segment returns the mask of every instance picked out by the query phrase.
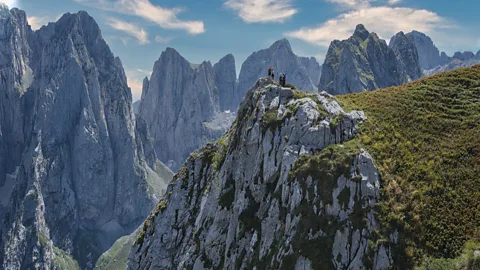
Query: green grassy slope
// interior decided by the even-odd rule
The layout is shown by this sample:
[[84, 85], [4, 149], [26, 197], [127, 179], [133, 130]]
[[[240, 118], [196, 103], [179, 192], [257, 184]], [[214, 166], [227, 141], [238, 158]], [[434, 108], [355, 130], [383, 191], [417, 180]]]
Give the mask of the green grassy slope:
[[398, 229], [401, 236], [396, 263], [401, 262], [400, 268], [410, 268], [415, 264], [419, 264], [427, 257], [439, 257], [450, 258], [459, 256], [467, 240], [480, 241], [480, 66], [474, 66], [425, 78], [403, 86], [336, 97], [347, 110], [356, 109], [363, 110], [368, 117], [356, 141], [373, 155], [382, 174], [383, 186], [383, 200], [379, 208], [379, 217], [385, 229], [384, 236]]

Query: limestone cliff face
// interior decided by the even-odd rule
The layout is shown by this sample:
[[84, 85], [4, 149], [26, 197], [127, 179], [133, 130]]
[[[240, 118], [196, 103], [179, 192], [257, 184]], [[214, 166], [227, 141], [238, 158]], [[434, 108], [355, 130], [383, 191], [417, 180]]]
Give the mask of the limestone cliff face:
[[275, 70], [275, 73], [285, 73], [287, 77], [287, 82], [293, 84], [299, 89], [310, 91], [316, 91], [317, 89], [316, 85], [314, 82], [317, 78], [310, 77], [310, 73], [315, 67], [308, 67], [308, 71], [305, 65], [305, 60], [295, 55], [287, 39], [283, 39], [276, 42], [266, 49], [255, 52], [248, 57], [243, 64], [239, 76], [239, 83], [237, 93], [237, 104], [240, 104], [240, 102], [247, 92], [256, 82], [259, 78], [267, 76], [268, 67], [273, 66]]
[[345, 112], [331, 95], [324, 93], [307, 93], [279, 87], [267, 79], [260, 79], [247, 94], [240, 107], [236, 123], [219, 142], [209, 144], [191, 155], [170, 184], [166, 195], [145, 222], [130, 252], [128, 269], [280, 269], [372, 269], [385, 269], [392, 264], [390, 249], [384, 244], [375, 247], [369, 243], [379, 226], [372, 211], [379, 197], [380, 181], [379, 175], [370, 154], [348, 142], [356, 135], [360, 124], [366, 119], [362, 111]]
[[[175, 170], [181, 166], [190, 153], [206, 143], [220, 138], [228, 128], [233, 120], [233, 114], [222, 113], [220, 109], [219, 92], [215, 81], [220, 81], [222, 86], [231, 83], [231, 74], [227, 72], [216, 75], [210, 62], [206, 62], [194, 67], [174, 49], [168, 47], [155, 64], [150, 80], [144, 80], [144, 84], [139, 114], [147, 123], [154, 142], [155, 149], [159, 159]], [[220, 63], [229, 62], [228, 57]]]
[[419, 78], [422, 76], [418, 61], [418, 55], [415, 46], [412, 45], [411, 41], [405, 38], [398, 39], [398, 42], [393, 42], [393, 48], [390, 47], [374, 33], [370, 33], [365, 29], [363, 25], [358, 25], [353, 35], [349, 39], [341, 41], [336, 40], [332, 42], [328, 50], [323, 67], [319, 86], [319, 90], [328, 92], [332, 94], [345, 94], [377, 89], [392, 86], [397, 86]]
[[52, 269], [64, 264], [69, 268], [89, 268], [93, 266], [97, 257], [122, 235], [129, 234], [141, 223], [158, 200], [162, 183], [150, 175], [156, 168], [156, 159], [148, 134], [148, 130], [136, 121], [131, 102], [131, 94], [121, 62], [111, 52], [94, 20], [85, 12], [64, 15], [56, 22], [33, 33], [28, 25], [24, 11], [2, 7], [0, 11], [0, 49], [5, 57], [0, 57], [1, 89], [6, 93], [0, 100], [1, 137], [2, 157], [8, 157], [0, 162], [0, 184], [2, 196], [0, 208], [2, 217], [0, 247], [0, 263], [4, 269]]

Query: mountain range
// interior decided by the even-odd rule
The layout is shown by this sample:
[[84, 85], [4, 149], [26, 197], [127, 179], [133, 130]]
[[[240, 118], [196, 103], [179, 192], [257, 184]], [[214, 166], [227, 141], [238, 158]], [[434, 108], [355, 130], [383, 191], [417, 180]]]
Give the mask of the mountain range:
[[[388, 44], [359, 24], [350, 39], [332, 42], [322, 66], [313, 58], [295, 56], [287, 39], [281, 39], [268, 48], [254, 53], [244, 61], [237, 80], [234, 55], [229, 54], [213, 65], [207, 61], [193, 65], [172, 48], [166, 48], [154, 64], [151, 77], [143, 80], [142, 99], [134, 105], [121, 60], [113, 55], [94, 19], [83, 11], [65, 14], [57, 21], [34, 31], [29, 27], [25, 12], [0, 5], [0, 160], [0, 264], [2, 269], [293, 269], [433, 269], [477, 269], [480, 265], [479, 217], [478, 180], [480, 156], [479, 107], [480, 65], [444, 72], [477, 63], [480, 53], [462, 52], [451, 57], [439, 52], [429, 37], [419, 32], [397, 33]], [[265, 76], [269, 65], [288, 76], [286, 88]]]

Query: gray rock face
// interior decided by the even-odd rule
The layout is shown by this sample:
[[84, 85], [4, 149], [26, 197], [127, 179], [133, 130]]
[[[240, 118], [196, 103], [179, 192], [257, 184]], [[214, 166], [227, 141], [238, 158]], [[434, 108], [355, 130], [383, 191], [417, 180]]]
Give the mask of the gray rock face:
[[278, 79], [277, 73], [286, 73], [287, 83], [292, 83], [299, 89], [311, 91], [316, 91], [317, 89], [315, 82], [316, 76], [312, 79], [310, 76], [309, 71], [313, 71], [311, 66], [308, 71], [304, 64], [305, 60], [295, 55], [287, 39], [283, 39], [276, 42], [267, 49], [261, 50], [250, 55], [243, 64], [239, 76], [239, 83], [237, 93], [237, 104], [240, 104], [240, 102], [247, 92], [255, 83], [259, 78], [268, 76], [268, 67], [273, 65], [277, 81]]
[[425, 70], [429, 70], [441, 65], [445, 64], [449, 61], [448, 57], [442, 56], [437, 48], [434, 44], [430, 37], [429, 37], [423, 33], [417, 31], [413, 31], [405, 35], [415, 44], [418, 52], [420, 66]]
[[215, 84], [218, 89], [219, 93], [219, 97], [220, 109], [222, 112], [227, 110], [234, 111], [237, 109], [238, 105], [235, 98], [236, 92], [237, 82], [236, 73], [235, 60], [232, 54], [230, 54], [220, 59], [213, 67], [215, 75]]
[[[222, 136], [233, 120], [230, 114], [220, 112], [219, 91], [215, 83], [217, 78], [224, 86], [230, 79], [230, 73], [226, 72], [217, 76], [210, 62], [206, 62], [194, 67], [176, 51], [171, 48], [167, 48], [155, 63], [150, 81], [144, 79], [144, 84], [139, 115], [147, 122], [154, 144], [156, 152], [160, 160], [175, 170], [181, 165], [191, 152], [208, 142], [215, 140]], [[227, 57], [222, 63], [229, 62]], [[216, 125], [217, 121], [221, 123]]]
[[379, 39], [375, 33], [370, 33], [365, 29], [363, 25], [358, 25], [352, 37], [346, 40], [340, 41], [336, 40], [331, 43], [322, 69], [322, 73], [319, 86], [319, 90], [328, 92], [332, 94], [344, 94], [395, 86], [403, 84], [421, 77], [421, 71], [418, 62], [418, 56], [415, 48], [407, 38], [402, 34], [398, 40], [392, 42], [392, 48], [389, 47], [384, 40]]
[[423, 72], [419, 64], [419, 58], [417, 50], [414, 43], [409, 40], [407, 36], [403, 32], [399, 32], [390, 40], [389, 46], [394, 52], [398, 60], [398, 64], [397, 71], [405, 71], [408, 81], [412, 81], [420, 78], [423, 76]]
[[386, 269], [393, 263], [390, 248], [380, 243], [374, 251], [370, 242], [375, 230], [379, 228], [372, 211], [380, 195], [380, 181], [379, 174], [369, 153], [347, 142], [357, 134], [359, 126], [366, 118], [362, 111], [345, 112], [331, 95], [324, 93], [313, 93], [301, 95], [288, 88], [281, 88], [267, 79], [260, 79], [248, 93], [240, 106], [236, 124], [222, 139], [192, 154], [169, 186], [167, 194], [145, 222], [130, 252], [127, 269], [369, 269]]
[[33, 33], [28, 25], [24, 11], [2, 7], [0, 11], [0, 69], [2, 96], [0, 100], [1, 138], [2, 151], [8, 151], [14, 158], [2, 152], [1, 157], [8, 157], [0, 163], [1, 187], [0, 193], [8, 195], [8, 201], [2, 199], [0, 208], [2, 219], [0, 226], [0, 263], [3, 269], [54, 269], [63, 265], [68, 268], [91, 268], [100, 254], [118, 238], [134, 231], [156, 203], [160, 195], [156, 192], [164, 183], [152, 181], [149, 172], [156, 169], [156, 157], [145, 125], [135, 119], [132, 108], [131, 95], [120, 60], [114, 57], [101, 35], [98, 25], [86, 12], [65, 15], [55, 22]]

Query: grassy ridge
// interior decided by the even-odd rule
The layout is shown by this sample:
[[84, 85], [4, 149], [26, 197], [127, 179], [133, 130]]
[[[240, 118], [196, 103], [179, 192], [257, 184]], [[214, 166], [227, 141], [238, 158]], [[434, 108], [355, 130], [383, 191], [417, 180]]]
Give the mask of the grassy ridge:
[[362, 127], [358, 140], [374, 157], [381, 172], [384, 188], [383, 201], [380, 205], [380, 219], [387, 231], [397, 230], [403, 235], [400, 245], [402, 251], [399, 259], [405, 261], [405, 267], [411, 267], [413, 263], [417, 263], [425, 256], [450, 258], [458, 256], [467, 240], [480, 241], [480, 66], [475, 66], [425, 78], [403, 86], [337, 97], [346, 110], [358, 109], [364, 111], [368, 119]]

